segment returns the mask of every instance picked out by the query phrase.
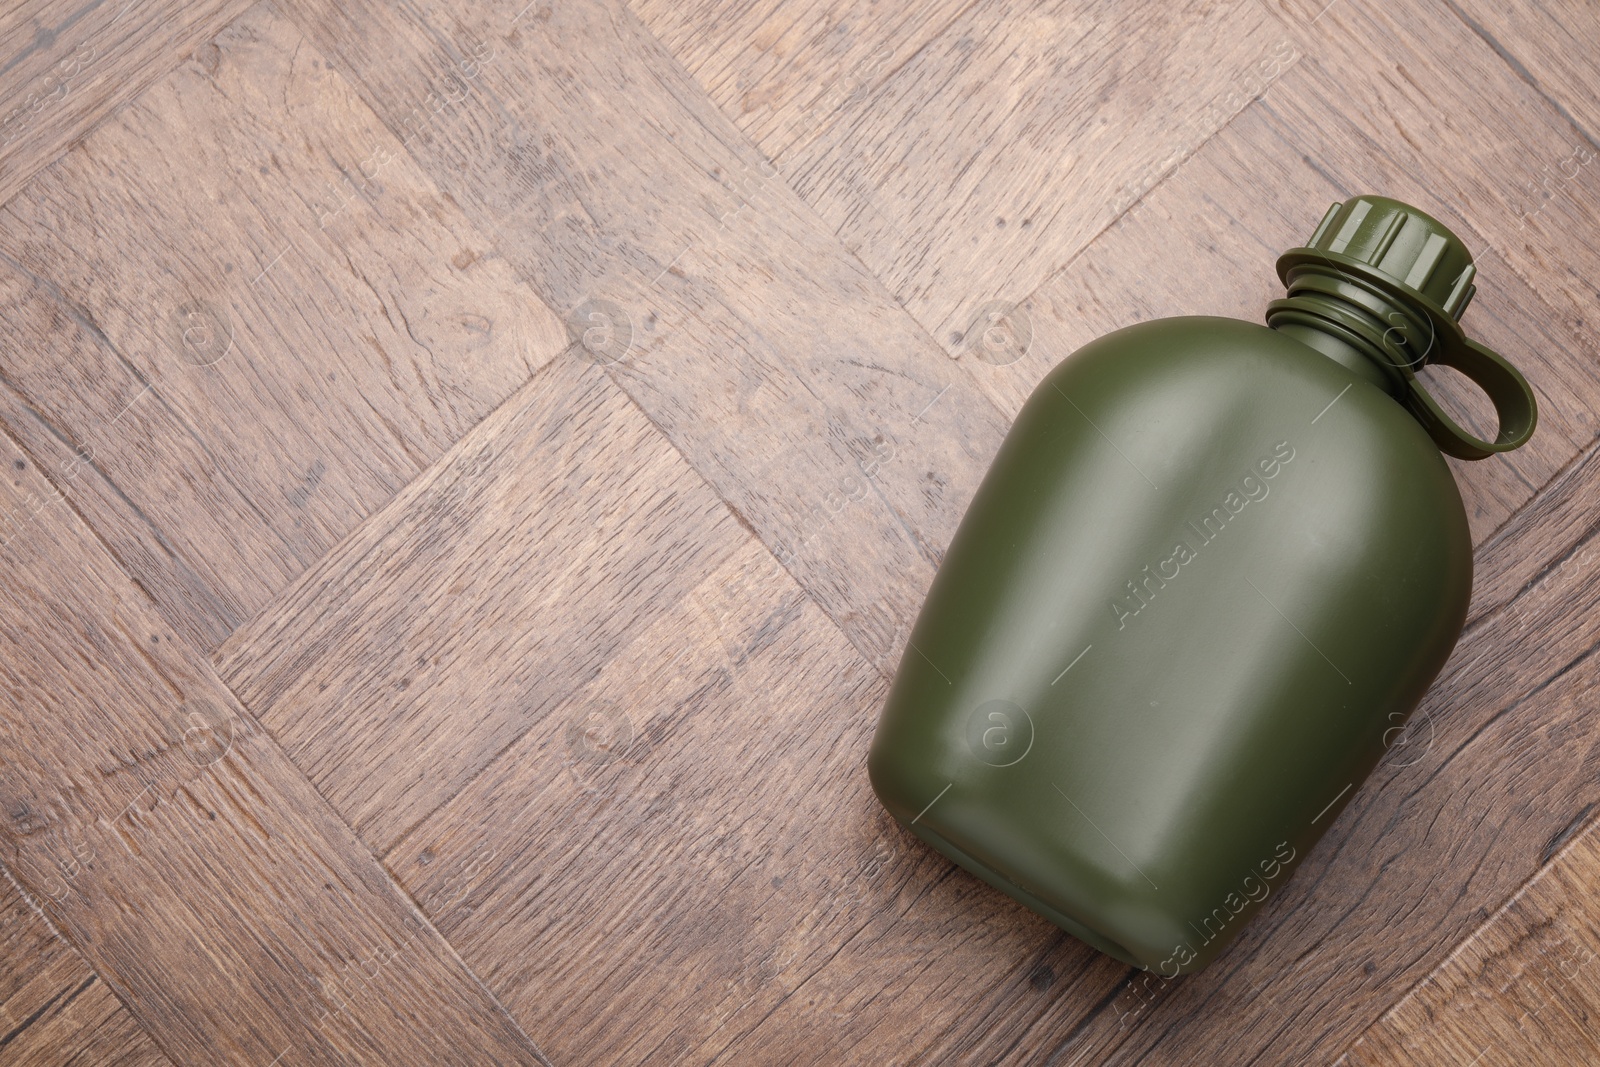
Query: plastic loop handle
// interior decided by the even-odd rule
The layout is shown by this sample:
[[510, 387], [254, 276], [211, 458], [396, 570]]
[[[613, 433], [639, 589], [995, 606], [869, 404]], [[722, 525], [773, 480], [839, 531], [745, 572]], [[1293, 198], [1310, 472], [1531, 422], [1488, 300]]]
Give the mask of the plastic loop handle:
[[1522, 446], [1531, 436], [1538, 420], [1535, 396], [1523, 375], [1505, 359], [1487, 347], [1462, 335], [1458, 323], [1429, 307], [1437, 343], [1424, 362], [1450, 367], [1462, 373], [1490, 398], [1500, 426], [1493, 442], [1476, 438], [1449, 416], [1423, 385], [1409, 365], [1397, 367], [1406, 386], [1402, 401], [1445, 454], [1467, 460], [1478, 460]]

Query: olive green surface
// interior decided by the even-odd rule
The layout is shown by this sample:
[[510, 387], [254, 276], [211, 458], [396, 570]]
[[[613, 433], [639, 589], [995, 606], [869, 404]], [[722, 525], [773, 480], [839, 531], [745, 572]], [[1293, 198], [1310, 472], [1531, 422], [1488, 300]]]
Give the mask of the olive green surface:
[[1052, 372], [1022, 410], [947, 552], [904, 657], [869, 759], [873, 782], [890, 811], [960, 863], [1079, 924], [1076, 933], [1117, 957], [1154, 968], [1187, 945], [1192, 969], [1243, 923], [1255, 898], [1274, 891], [1314, 838], [1313, 819], [1382, 755], [1384, 735], [1413, 707], [1448, 655], [1465, 617], [1470, 585], [1470, 544], [1460, 496], [1436, 446], [1396, 401], [1316, 352], [1263, 326], [1216, 318], [1177, 318], [1136, 326], [1099, 339]]
[[[1169, 976], [1204, 967], [1282, 885], [1385, 752], [1447, 659], [1464, 623], [1471, 587], [1471, 548], [1465, 511], [1435, 431], [1404, 399], [1417, 369], [1452, 341], [1427, 322], [1427, 307], [1471, 298], [1467, 284], [1452, 285], [1442, 299], [1375, 273], [1353, 297], [1315, 281], [1272, 313], [1277, 329], [1218, 317], [1171, 318], [1123, 329], [1089, 344], [1050, 372], [1023, 407], [953, 539], [908, 642], [868, 758], [872, 785], [890, 813], [946, 856], [1104, 952]], [[1498, 445], [1532, 432], [1532, 400], [1520, 411], [1521, 375], [1485, 383], [1507, 396]], [[1354, 201], [1331, 210], [1317, 236], [1337, 225]], [[1362, 198], [1394, 216], [1412, 209], [1378, 198]], [[1359, 264], [1360, 246], [1335, 253]]]

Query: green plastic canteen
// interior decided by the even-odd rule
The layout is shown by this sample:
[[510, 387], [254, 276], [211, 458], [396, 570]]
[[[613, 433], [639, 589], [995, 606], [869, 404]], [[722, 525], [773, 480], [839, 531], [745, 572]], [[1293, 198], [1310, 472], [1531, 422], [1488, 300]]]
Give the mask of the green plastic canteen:
[[[1431, 216], [1392, 199], [1363, 195], [1331, 207], [1306, 246], [1287, 251], [1276, 264], [1288, 295], [1269, 304], [1265, 326], [1217, 317], [1175, 317], [1124, 328], [1088, 344], [1048, 373], [1020, 411], [949, 546], [906, 647], [868, 755], [872, 787], [893, 817], [948, 858], [1105, 954], [1169, 977], [1205, 967], [1284, 883], [1395, 740], [1451, 652], [1465, 621], [1472, 581], [1471, 545], [1463, 500], [1442, 454], [1474, 460], [1521, 446], [1535, 429], [1536, 401], [1524, 377], [1496, 353], [1466, 337], [1458, 321], [1474, 295], [1475, 265], [1461, 241]], [[1455, 368], [1488, 394], [1500, 423], [1493, 439], [1477, 438], [1442, 409], [1416, 374], [1428, 364]]]

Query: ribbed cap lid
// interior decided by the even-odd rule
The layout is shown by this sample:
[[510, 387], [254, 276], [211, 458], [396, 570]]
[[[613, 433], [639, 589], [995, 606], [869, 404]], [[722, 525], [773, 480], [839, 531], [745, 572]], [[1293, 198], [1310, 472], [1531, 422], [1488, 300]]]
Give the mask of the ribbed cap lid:
[[[1519, 447], [1529, 439], [1537, 422], [1537, 401], [1525, 378], [1499, 354], [1466, 336], [1459, 321], [1475, 290], [1472, 257], [1460, 240], [1440, 222], [1408, 205], [1380, 196], [1359, 196], [1331, 206], [1306, 246], [1286, 250], [1276, 263], [1289, 295], [1268, 305], [1267, 322], [1272, 327], [1324, 335], [1370, 358], [1399, 390], [1395, 394], [1446, 454], [1465, 459], [1478, 459]], [[1430, 364], [1455, 368], [1485, 392], [1494, 405], [1499, 425], [1494, 440], [1482, 440], [1456, 423], [1427, 390], [1415, 372]]]
[[1296, 250], [1302, 257], [1308, 252], [1327, 256], [1331, 262], [1362, 264], [1415, 292], [1458, 320], [1474, 293], [1475, 266], [1464, 244], [1446, 226], [1414, 207], [1380, 196], [1359, 196], [1331, 206], [1304, 250]]

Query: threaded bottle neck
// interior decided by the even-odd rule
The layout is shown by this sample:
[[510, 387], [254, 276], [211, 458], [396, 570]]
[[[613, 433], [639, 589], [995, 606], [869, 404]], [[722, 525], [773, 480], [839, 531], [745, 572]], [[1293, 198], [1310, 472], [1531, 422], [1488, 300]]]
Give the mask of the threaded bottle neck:
[[1312, 261], [1298, 264], [1286, 271], [1287, 296], [1269, 303], [1266, 319], [1269, 326], [1335, 360], [1366, 381], [1397, 397], [1407, 389], [1406, 369], [1414, 373], [1427, 361], [1436, 341], [1432, 323], [1425, 310], [1332, 264]]

